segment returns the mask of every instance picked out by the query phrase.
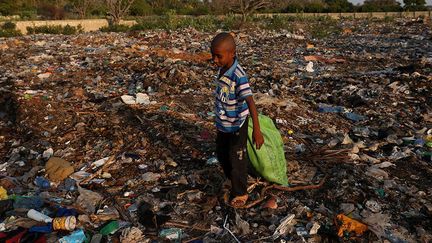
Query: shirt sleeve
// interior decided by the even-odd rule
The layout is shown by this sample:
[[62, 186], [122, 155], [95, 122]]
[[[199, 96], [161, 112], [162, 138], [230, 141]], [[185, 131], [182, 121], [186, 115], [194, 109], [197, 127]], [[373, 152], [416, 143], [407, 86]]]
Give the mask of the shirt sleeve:
[[248, 78], [245, 76], [237, 79], [236, 86], [236, 94], [239, 100], [243, 100], [247, 98], [248, 96], [252, 96], [252, 91], [250, 87]]

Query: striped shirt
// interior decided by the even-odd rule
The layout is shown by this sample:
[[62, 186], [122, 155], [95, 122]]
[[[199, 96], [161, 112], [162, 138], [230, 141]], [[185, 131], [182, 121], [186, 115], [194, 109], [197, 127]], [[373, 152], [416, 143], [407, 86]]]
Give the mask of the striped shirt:
[[219, 131], [229, 133], [237, 132], [240, 128], [249, 114], [249, 110], [246, 101], [245, 102], [246, 97], [251, 96], [252, 92], [245, 72], [236, 59], [231, 67], [221, 76], [219, 69], [219, 74], [215, 81], [216, 85], [215, 96], [215, 104], [216, 126]]

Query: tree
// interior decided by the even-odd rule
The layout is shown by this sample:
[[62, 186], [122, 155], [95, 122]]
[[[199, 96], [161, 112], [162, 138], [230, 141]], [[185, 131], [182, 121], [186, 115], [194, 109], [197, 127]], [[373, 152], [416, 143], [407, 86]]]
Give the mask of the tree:
[[308, 2], [305, 5], [304, 11], [308, 13], [318, 13], [323, 12], [324, 8], [325, 10], [325, 5], [323, 1], [321, 0], [310, 0], [305, 2]]
[[259, 10], [266, 8], [266, 7], [270, 6], [271, 2], [267, 0], [235, 0], [233, 5], [232, 8], [233, 11], [241, 14], [242, 16], [242, 21], [245, 22], [248, 16], [252, 15], [254, 13]]
[[230, 9], [226, 7], [228, 6], [228, 7], [233, 5], [233, 2], [229, 0], [212, 0], [210, 3], [210, 8], [212, 13], [217, 15], [220, 14], [226, 14], [228, 13]]
[[16, 1], [10, 0], [3, 0], [5, 1], [0, 1], [0, 15], [6, 15], [4, 16], [11, 15], [15, 14], [17, 7]]
[[283, 12], [293, 13], [304, 12], [305, 6], [305, 4], [303, 0], [288, 0], [284, 9]]
[[425, 7], [426, 1], [424, 0], [405, 0], [403, 1], [405, 5], [405, 9], [414, 11], [417, 10], [424, 10], [427, 8]]
[[383, 11], [384, 12], [399, 11], [401, 10], [401, 6], [399, 2], [395, 0], [365, 0], [365, 1], [361, 8], [361, 11], [366, 12], [379, 12]]
[[42, 16], [46, 19], [52, 19], [57, 20], [66, 18], [65, 17], [65, 9], [66, 1], [64, 0], [47, 0], [43, 1], [37, 2], [36, 3], [38, 7], [38, 14]]
[[151, 5], [145, 0], [136, 0], [132, 6], [131, 5], [130, 14], [133, 16], [140, 16], [149, 15], [153, 13], [153, 11]]
[[71, 3], [74, 12], [78, 13], [78, 14], [81, 19], [83, 19], [86, 17], [91, 6], [93, 1], [89, 0], [72, 0]]
[[105, 4], [106, 4], [108, 10], [107, 17], [108, 22], [110, 26], [117, 25], [119, 24], [121, 19], [128, 14], [129, 11], [131, 7], [135, 0], [105, 0]]
[[326, 7], [326, 4], [321, 0], [289, 0], [289, 1], [285, 3], [287, 4], [284, 10], [284, 12], [289, 12], [294, 13], [303, 12], [314, 13], [323, 12]]
[[353, 4], [351, 3], [347, 0], [325, 0], [325, 2], [327, 5], [328, 6], [327, 9], [328, 12], [337, 12], [335, 13], [344, 12], [351, 12], [353, 9]]

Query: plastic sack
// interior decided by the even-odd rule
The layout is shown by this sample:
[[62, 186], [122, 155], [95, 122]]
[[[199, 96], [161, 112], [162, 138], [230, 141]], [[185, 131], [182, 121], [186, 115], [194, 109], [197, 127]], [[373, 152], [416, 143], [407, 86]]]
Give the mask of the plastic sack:
[[253, 142], [253, 123], [250, 117], [249, 120], [247, 150], [250, 161], [257, 173], [268, 181], [283, 185], [288, 185], [287, 170], [282, 138], [278, 130], [275, 126], [272, 120], [268, 117], [260, 114], [258, 117], [261, 130], [265, 142], [259, 150], [257, 150]]

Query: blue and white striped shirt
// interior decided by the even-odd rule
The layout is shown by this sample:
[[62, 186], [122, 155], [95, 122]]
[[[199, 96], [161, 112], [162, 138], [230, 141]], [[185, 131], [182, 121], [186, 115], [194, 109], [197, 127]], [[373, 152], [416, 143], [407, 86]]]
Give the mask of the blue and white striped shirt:
[[[245, 72], [236, 59], [233, 64], [221, 77], [216, 79], [215, 102], [216, 128], [221, 132], [230, 133], [238, 131], [249, 114], [249, 110], [245, 98], [252, 95], [252, 92]], [[218, 76], [220, 76], [220, 72]]]

